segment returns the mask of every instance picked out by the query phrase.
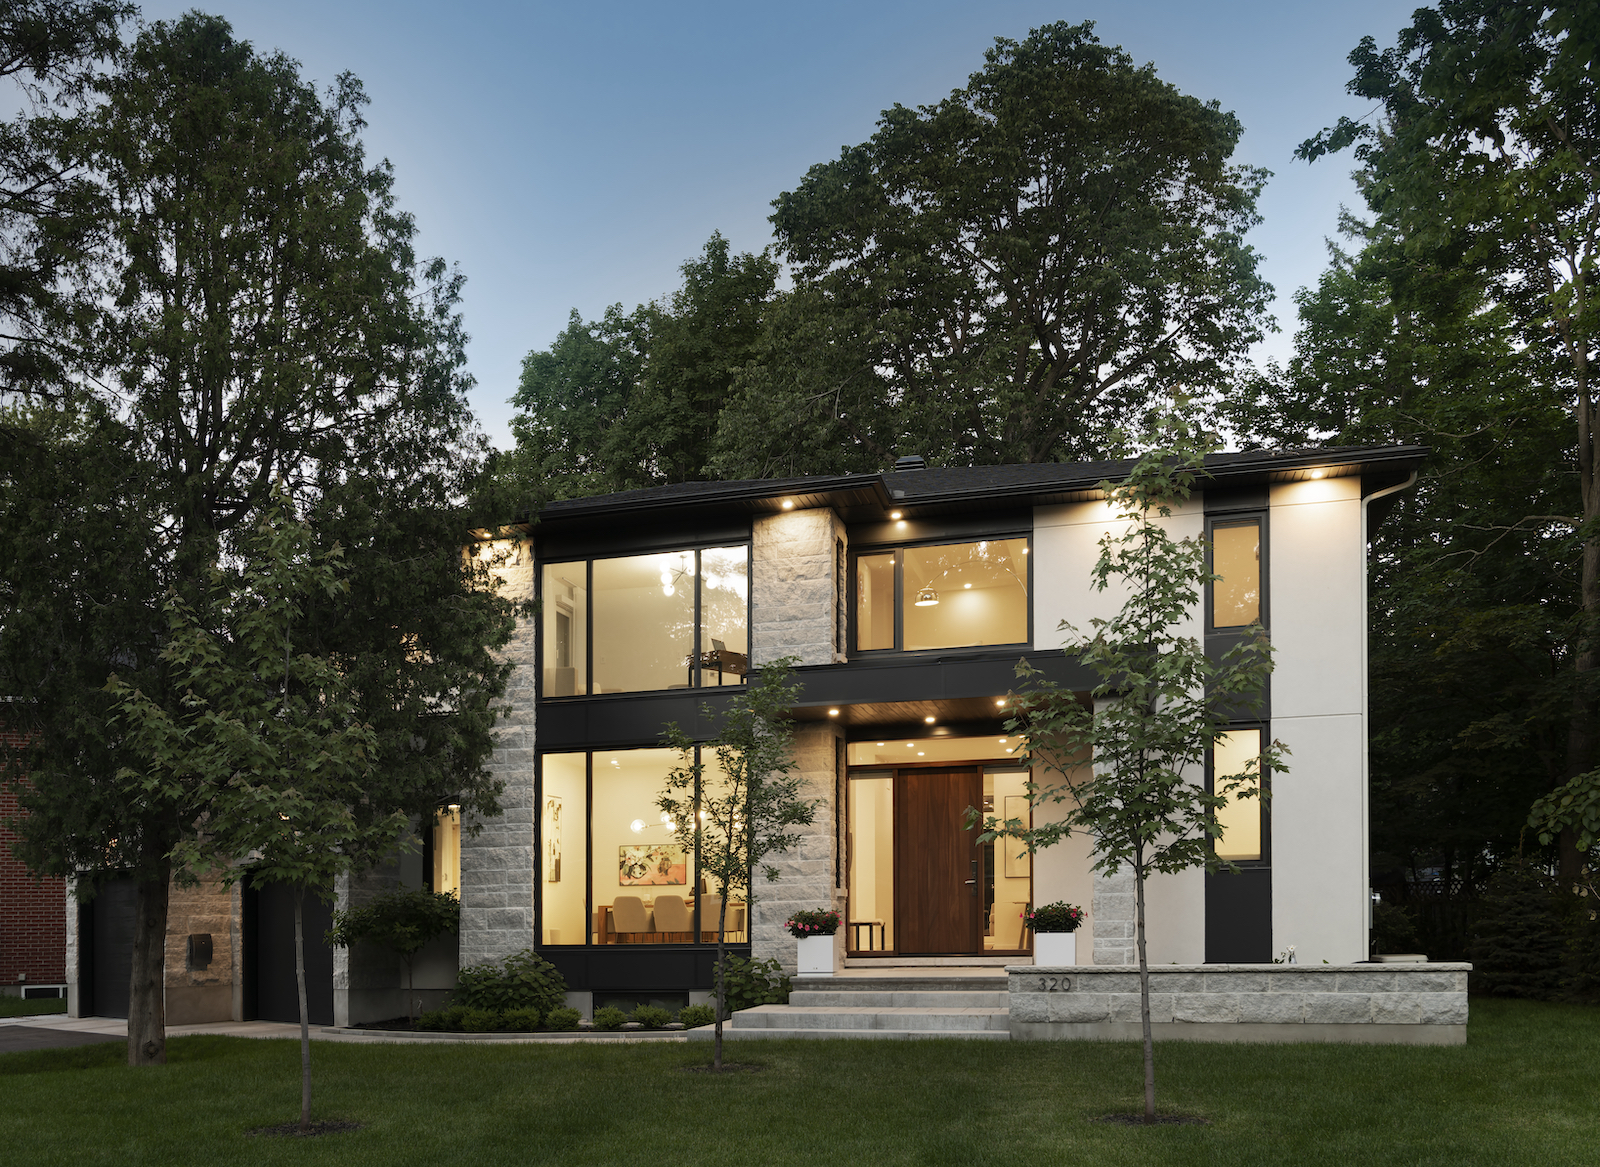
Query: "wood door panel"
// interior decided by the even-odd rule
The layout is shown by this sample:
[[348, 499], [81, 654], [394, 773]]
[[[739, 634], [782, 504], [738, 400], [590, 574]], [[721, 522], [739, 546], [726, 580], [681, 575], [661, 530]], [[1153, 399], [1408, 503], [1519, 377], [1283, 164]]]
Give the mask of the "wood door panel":
[[973, 877], [972, 863], [982, 857], [975, 845], [978, 829], [964, 830], [965, 809], [982, 803], [982, 773], [977, 767], [934, 770], [909, 770], [898, 773], [895, 799], [897, 952], [955, 954], [980, 952], [982, 904], [977, 885], [965, 882]]

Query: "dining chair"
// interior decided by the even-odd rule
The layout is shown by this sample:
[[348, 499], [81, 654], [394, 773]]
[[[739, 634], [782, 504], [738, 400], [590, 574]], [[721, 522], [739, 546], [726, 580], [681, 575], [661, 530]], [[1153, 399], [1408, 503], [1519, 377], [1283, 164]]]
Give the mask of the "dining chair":
[[654, 929], [659, 939], [665, 942], [690, 942], [693, 938], [693, 924], [690, 911], [683, 897], [675, 894], [657, 894], [654, 904]]
[[[701, 895], [696, 899], [700, 909], [700, 925], [702, 942], [714, 942], [716, 938], [716, 931], [723, 898], [719, 895]], [[732, 913], [730, 904], [730, 925]], [[730, 926], [729, 931], [733, 930]]]
[[613, 927], [619, 943], [643, 943], [648, 941], [651, 930], [650, 918], [642, 899], [637, 896], [616, 896], [613, 901], [612, 907]]

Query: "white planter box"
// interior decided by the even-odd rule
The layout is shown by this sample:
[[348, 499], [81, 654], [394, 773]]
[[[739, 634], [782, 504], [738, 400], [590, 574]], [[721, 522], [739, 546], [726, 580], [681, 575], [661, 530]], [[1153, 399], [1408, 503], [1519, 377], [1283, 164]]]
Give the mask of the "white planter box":
[[1072, 966], [1077, 964], [1076, 953], [1076, 932], [1065, 932], [1061, 933], [1034, 933], [1034, 964], [1040, 966]]
[[835, 938], [831, 936], [809, 936], [797, 939], [798, 955], [798, 974], [808, 976], [832, 976], [834, 972], [834, 960]]

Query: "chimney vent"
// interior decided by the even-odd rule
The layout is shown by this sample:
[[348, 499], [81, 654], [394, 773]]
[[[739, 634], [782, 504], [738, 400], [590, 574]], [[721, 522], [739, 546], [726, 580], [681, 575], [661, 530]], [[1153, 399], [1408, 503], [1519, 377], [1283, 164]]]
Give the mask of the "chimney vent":
[[920, 455], [908, 455], [897, 458], [894, 467], [895, 472], [926, 469], [926, 465], [924, 457]]

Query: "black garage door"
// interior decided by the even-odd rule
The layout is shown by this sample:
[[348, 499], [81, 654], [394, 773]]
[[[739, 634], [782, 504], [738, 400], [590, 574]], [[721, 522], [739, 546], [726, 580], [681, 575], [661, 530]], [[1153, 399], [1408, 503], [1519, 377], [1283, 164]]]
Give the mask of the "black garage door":
[[[299, 1022], [299, 1013], [295, 966], [293, 890], [280, 883], [257, 884], [247, 880], [243, 898], [243, 921], [245, 981], [244, 1002], [245, 1019]], [[311, 1024], [330, 1026], [333, 1022], [333, 952], [323, 939], [332, 924], [332, 904], [307, 892], [303, 909], [308, 1016]]]

